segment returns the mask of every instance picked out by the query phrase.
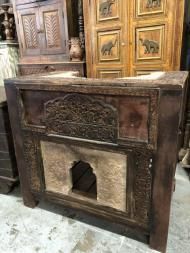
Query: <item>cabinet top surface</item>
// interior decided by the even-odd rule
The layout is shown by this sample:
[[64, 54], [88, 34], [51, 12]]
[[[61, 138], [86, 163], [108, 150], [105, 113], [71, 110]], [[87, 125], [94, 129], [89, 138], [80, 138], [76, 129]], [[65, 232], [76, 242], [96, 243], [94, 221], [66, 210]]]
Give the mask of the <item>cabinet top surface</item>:
[[101, 86], [101, 88], [106, 87], [115, 87], [113, 88], [122, 87], [130, 87], [153, 88], [165, 88], [178, 89], [183, 88], [187, 80], [188, 76], [188, 72], [184, 71], [176, 71], [174, 72], [160, 72], [154, 73], [150, 75], [138, 77], [129, 77], [118, 79], [102, 79], [80, 78], [78, 77], [65, 75], [65, 73], [52, 73], [36, 75], [24, 76], [5, 80], [5, 85], [14, 84], [20, 87], [20, 85], [26, 89], [30, 89], [34, 85], [38, 89], [42, 89], [47, 86], [90, 86], [97, 87]]

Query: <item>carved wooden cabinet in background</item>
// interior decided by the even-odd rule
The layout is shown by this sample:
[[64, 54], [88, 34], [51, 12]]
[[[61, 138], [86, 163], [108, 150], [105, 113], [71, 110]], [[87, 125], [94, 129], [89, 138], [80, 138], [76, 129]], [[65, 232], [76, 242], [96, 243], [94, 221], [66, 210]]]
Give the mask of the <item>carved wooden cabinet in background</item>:
[[87, 69], [88, 77], [109, 78], [147, 74], [154, 71], [160, 71], [179, 70], [180, 66], [180, 55], [183, 26], [184, 6], [184, 0], [174, 0], [170, 1], [166, 0], [88, 0], [84, 2], [84, 11], [86, 38]]
[[16, 153], [24, 202], [26, 206], [34, 207], [37, 201], [44, 197], [73, 208], [77, 208], [110, 220], [127, 225], [135, 235], [140, 237], [149, 242], [152, 248], [165, 252], [167, 239], [170, 208], [173, 186], [173, 181], [177, 159], [179, 127], [183, 108], [182, 104], [183, 98], [183, 91], [187, 85], [187, 73], [174, 72], [163, 74], [152, 80], [109, 80], [77, 78], [73, 79], [67, 79], [53, 75], [45, 75], [11, 79], [6, 81], [6, 91], [12, 128], [16, 146]]
[[75, 37], [78, 33], [76, 25], [78, 21], [78, 12], [76, 4], [71, 0], [58, 0], [36, 1], [27, 1], [14, 0], [14, 7], [18, 36], [20, 47], [20, 54], [21, 56], [19, 64], [21, 74], [29, 74], [40, 73], [48, 71], [65, 70], [78, 70], [80, 75], [84, 76], [84, 61], [77, 62], [77, 64], [70, 61], [69, 52], [69, 41], [70, 37]]

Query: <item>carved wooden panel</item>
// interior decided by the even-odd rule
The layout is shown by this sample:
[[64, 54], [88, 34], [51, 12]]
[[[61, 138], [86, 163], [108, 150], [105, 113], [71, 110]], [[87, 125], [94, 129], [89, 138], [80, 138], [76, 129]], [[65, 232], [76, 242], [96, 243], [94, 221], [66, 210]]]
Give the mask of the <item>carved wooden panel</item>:
[[97, 78], [105, 78], [107, 79], [120, 78], [122, 77], [122, 70], [113, 70], [109, 69], [111, 70], [99, 70], [97, 73]]
[[57, 3], [49, 5], [45, 6], [44, 6], [39, 9], [39, 14], [42, 24], [41, 22], [42, 31], [41, 50], [42, 54], [65, 54], [68, 50], [68, 39], [67, 41], [68, 36], [64, 18], [66, 15], [61, 4]]
[[[17, 5], [17, 1], [14, 1], [15, 20], [16, 22], [18, 37], [20, 46], [21, 58], [20, 63], [28, 63], [51, 62], [60, 62], [69, 61], [69, 39], [68, 30], [72, 26], [72, 33], [74, 33], [69, 36], [77, 36], [77, 27], [78, 19], [76, 14], [74, 18], [75, 8], [71, 4], [71, 0], [65, 1], [61, 0], [57, 0], [53, 1], [47, 0], [49, 1], [33, 1], [29, 4]], [[69, 25], [70, 27], [68, 28], [68, 22], [70, 22]]]
[[38, 163], [39, 165], [38, 154], [38, 141], [34, 139], [32, 134], [28, 133], [24, 133], [23, 135], [24, 151], [24, 156], [27, 168], [27, 172], [28, 177], [30, 180], [30, 186], [33, 191], [40, 192], [41, 188], [41, 186], [39, 168]]
[[140, 17], [145, 15], [149, 15], [160, 14], [164, 13], [166, 4], [166, 0], [136, 0], [136, 16], [140, 16]]
[[118, 133], [118, 125], [117, 112], [115, 108], [98, 100], [93, 99], [89, 96], [70, 94], [62, 98], [58, 98], [45, 103], [45, 114], [46, 130], [48, 134], [61, 135], [76, 137], [80, 138], [97, 140], [102, 141], [107, 141], [116, 142]]
[[153, 161], [151, 153], [144, 150], [140, 150], [142, 151], [135, 151], [135, 155], [136, 167], [134, 183], [134, 190], [133, 194], [135, 202], [134, 205], [134, 214], [135, 220], [146, 227], [149, 224], [151, 216], [150, 217], [151, 207], [152, 185], [152, 180], [153, 176], [152, 165]]
[[136, 28], [136, 49], [137, 47], [136, 56], [136, 60], [151, 60], [158, 59], [163, 60], [163, 56], [164, 50], [163, 52], [164, 42], [164, 30], [165, 28], [163, 24], [162, 26], [158, 26], [150, 27]]
[[[84, 11], [84, 16], [88, 15], [89, 19], [85, 21], [89, 26], [92, 30], [90, 31], [86, 30], [86, 36], [88, 36], [86, 50], [86, 58], [88, 62], [88, 66], [87, 71], [92, 73], [91, 77], [98, 78], [96, 77], [102, 76], [102, 70], [107, 70], [111, 72], [104, 73], [103, 78], [117, 77], [121, 75], [123, 76], [127, 71], [123, 71], [125, 65], [130, 59], [126, 57], [124, 48], [129, 46], [128, 34], [124, 32], [127, 24], [128, 15], [125, 10], [127, 4], [127, 0], [89, 0], [90, 4], [89, 4], [84, 1], [84, 8], [88, 9], [85, 14]], [[121, 70], [121, 73], [116, 73], [117, 69]], [[92, 57], [91, 53], [94, 52]], [[88, 42], [90, 42], [90, 47]], [[89, 12], [89, 8], [91, 9]]]
[[[69, 95], [46, 92], [37, 93], [33, 91], [23, 91], [21, 95], [22, 102], [20, 105], [20, 112], [22, 116], [22, 120], [21, 124], [23, 129], [36, 129], [36, 127], [48, 135], [62, 135], [72, 137], [103, 141], [117, 143], [118, 140], [127, 143], [133, 141], [139, 141], [146, 144], [151, 148], [155, 148], [157, 144], [156, 142], [157, 132], [157, 119], [158, 109], [157, 105], [158, 96], [157, 92], [138, 92], [135, 90], [131, 90], [120, 98], [115, 98], [111, 96], [98, 96], [92, 99], [88, 96], [70, 93]], [[40, 100], [43, 95], [44, 101]]]
[[100, 62], [109, 61], [119, 61], [120, 59], [120, 31], [114, 31], [110, 32], [98, 32], [97, 37], [98, 35], [98, 58]]
[[[86, 45], [87, 73], [88, 77], [100, 77], [99, 70], [102, 69], [110, 70], [120, 68], [122, 76], [134, 76], [134, 69], [144, 69], [148, 70], [157, 69], [161, 69], [167, 71], [180, 70], [182, 40], [184, 13], [184, 0], [180, 1], [158, 0], [136, 0], [132, 1], [126, 0], [90, 0], [84, 2], [84, 15], [86, 26]], [[118, 39], [119, 43], [115, 45], [116, 34], [111, 36], [114, 31], [119, 31]], [[106, 78], [110, 78], [108, 74]]]
[[39, 26], [38, 13], [38, 9], [36, 8], [26, 8], [22, 9], [19, 9], [15, 18], [17, 26], [17, 30], [20, 48], [20, 49], [21, 56], [27, 56], [31, 55], [32, 56], [39, 55], [40, 53], [40, 46], [41, 42], [39, 36]]
[[59, 19], [58, 10], [54, 10], [56, 11], [48, 12], [43, 13], [44, 17], [45, 35], [46, 33], [47, 48], [53, 48], [60, 47], [61, 45], [60, 32], [60, 28]]
[[108, 20], [119, 19], [120, 15], [120, 0], [96, 0], [97, 2], [96, 7], [97, 5], [97, 21], [104, 21]]
[[24, 15], [22, 16], [23, 30], [24, 28], [25, 42], [26, 48], [30, 49], [34, 49], [39, 47], [39, 43], [37, 31], [36, 18], [37, 17], [33, 14], [29, 15]]

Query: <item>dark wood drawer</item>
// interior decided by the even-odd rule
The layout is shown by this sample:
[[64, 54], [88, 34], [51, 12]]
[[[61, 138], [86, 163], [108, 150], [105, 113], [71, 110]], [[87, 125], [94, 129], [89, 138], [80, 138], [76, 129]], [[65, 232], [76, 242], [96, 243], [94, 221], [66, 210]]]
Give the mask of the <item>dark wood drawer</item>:
[[19, 71], [21, 75], [27, 75], [44, 73], [56, 71], [74, 71], [78, 72], [78, 76], [85, 76], [85, 64], [84, 62], [78, 63], [68, 62], [64, 62], [66, 63], [61, 63], [43, 64], [19, 64]]

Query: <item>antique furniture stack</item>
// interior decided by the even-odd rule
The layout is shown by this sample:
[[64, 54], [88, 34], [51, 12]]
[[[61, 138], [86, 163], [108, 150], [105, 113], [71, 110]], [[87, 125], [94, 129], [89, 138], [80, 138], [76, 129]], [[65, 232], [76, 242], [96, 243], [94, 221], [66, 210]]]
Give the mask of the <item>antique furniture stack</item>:
[[114, 78], [128, 76], [143, 75], [155, 71], [164, 71], [179, 70], [180, 66], [182, 38], [184, 15], [184, 0], [173, 0], [171, 1], [163, 0], [90, 0], [84, 2], [84, 16], [86, 36], [87, 73], [88, 77], [101, 78]]
[[[80, 76], [84, 76], [85, 72], [85, 65], [83, 60], [84, 56], [84, 42], [83, 13], [81, 0], [78, 1], [74, 0], [37, 0], [13, 0], [15, 17], [21, 58], [20, 56], [19, 66], [20, 74], [23, 75], [40, 73], [52, 71], [60, 71], [65, 70], [78, 71]], [[71, 50], [69, 53], [69, 47], [70, 46]]]
[[78, 78], [66, 79], [58, 75], [50, 75], [28, 76], [6, 80], [5, 84], [11, 123], [15, 144], [24, 204], [34, 208], [38, 201], [44, 198], [74, 208], [80, 209], [92, 214], [120, 223], [125, 224], [148, 242], [152, 248], [165, 252], [167, 239], [171, 199], [173, 187], [173, 181], [177, 159], [179, 130], [183, 105], [183, 92], [187, 85], [187, 72], [170, 72], [161, 74], [152, 79], [115, 79], [111, 80]]
[[4, 87], [0, 87], [0, 193], [8, 193], [12, 188], [18, 181], [18, 170], [17, 170], [15, 154], [13, 141], [11, 128], [9, 118], [8, 109], [7, 105], [5, 92]]

